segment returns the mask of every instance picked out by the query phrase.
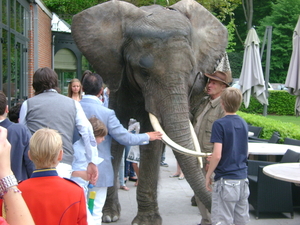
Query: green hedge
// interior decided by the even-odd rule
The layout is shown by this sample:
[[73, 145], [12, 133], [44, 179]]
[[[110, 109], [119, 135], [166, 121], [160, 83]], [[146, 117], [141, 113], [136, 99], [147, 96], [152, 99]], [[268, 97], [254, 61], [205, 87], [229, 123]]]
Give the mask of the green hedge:
[[[296, 96], [290, 94], [286, 91], [280, 91], [273, 90], [269, 91], [269, 96], [268, 98], [269, 104], [267, 108], [267, 114], [284, 115], [295, 115], [294, 110], [295, 103], [296, 99]], [[264, 106], [260, 103], [255, 98], [251, 96], [250, 101], [249, 107], [247, 108], [246, 109], [243, 103], [241, 107], [240, 111], [248, 113], [257, 114], [263, 114], [263, 108]]]
[[299, 126], [296, 125], [292, 123], [288, 123], [268, 118], [265, 117], [261, 115], [257, 115], [246, 113], [239, 111], [236, 113], [241, 116], [246, 122], [254, 126], [256, 126], [263, 127], [262, 132], [260, 135], [260, 138], [265, 139], [270, 139], [274, 131], [280, 132], [279, 133], [281, 138], [279, 142], [282, 143], [286, 137], [294, 139], [300, 140], [300, 131]]

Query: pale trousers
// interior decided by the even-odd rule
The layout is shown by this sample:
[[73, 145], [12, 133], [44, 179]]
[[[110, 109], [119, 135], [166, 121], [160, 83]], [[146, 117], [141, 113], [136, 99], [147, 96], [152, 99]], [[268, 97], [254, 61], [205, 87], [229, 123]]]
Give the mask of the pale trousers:
[[201, 223], [199, 224], [203, 225], [207, 225], [212, 224], [211, 219], [211, 215], [204, 205], [199, 199], [196, 195], [195, 197], [195, 201], [196, 199], [197, 206], [200, 212], [202, 218], [201, 221]]
[[94, 219], [95, 223], [95, 225], [101, 225], [102, 221], [102, 214], [103, 216], [102, 210], [106, 200], [107, 191], [107, 187], [92, 187], [94, 188], [89, 188], [89, 192], [94, 191], [96, 192], [96, 194], [94, 202], [93, 214], [92, 215]]
[[248, 198], [250, 193], [249, 190], [249, 183], [248, 179], [236, 180], [226, 179], [221, 178], [221, 179], [216, 181], [213, 187], [212, 198], [212, 225], [230, 225], [234, 224], [243, 225], [247, 224], [249, 221], [249, 209]]
[[125, 186], [124, 176], [125, 166], [125, 149], [123, 152], [122, 158], [120, 163], [119, 172], [119, 180], [120, 186]]

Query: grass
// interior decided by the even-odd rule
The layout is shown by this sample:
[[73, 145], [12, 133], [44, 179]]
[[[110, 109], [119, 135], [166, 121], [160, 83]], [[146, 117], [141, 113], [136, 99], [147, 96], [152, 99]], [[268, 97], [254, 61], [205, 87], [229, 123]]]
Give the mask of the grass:
[[266, 117], [271, 119], [278, 120], [283, 122], [287, 122], [292, 123], [296, 125], [300, 126], [300, 117], [292, 116], [288, 116], [272, 115], [267, 115]]

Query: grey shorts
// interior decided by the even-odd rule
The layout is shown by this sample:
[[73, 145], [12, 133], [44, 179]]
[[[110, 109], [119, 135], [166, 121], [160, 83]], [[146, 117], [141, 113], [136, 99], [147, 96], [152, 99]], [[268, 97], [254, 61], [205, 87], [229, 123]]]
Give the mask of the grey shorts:
[[236, 224], [243, 225], [249, 222], [249, 206], [248, 201], [249, 193], [249, 183], [248, 179], [238, 180], [230, 180], [221, 178], [221, 179], [215, 182], [214, 184], [212, 196], [212, 205], [211, 216], [213, 225], [229, 225]]

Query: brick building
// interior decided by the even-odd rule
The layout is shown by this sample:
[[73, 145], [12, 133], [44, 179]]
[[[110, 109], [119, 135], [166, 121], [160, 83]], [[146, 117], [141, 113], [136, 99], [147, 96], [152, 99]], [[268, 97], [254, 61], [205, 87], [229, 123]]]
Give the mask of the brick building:
[[70, 32], [61, 32], [57, 31], [53, 32], [51, 30], [53, 14], [45, 6], [41, 0], [2, 0], [0, 6], [0, 85], [0, 89], [4, 91], [8, 98], [8, 102], [10, 106], [14, 105], [18, 102], [33, 96], [32, 81], [32, 77], [35, 71], [41, 67], [47, 67], [54, 68], [59, 75], [60, 87], [63, 94], [70, 79], [76, 77], [81, 77], [81, 72], [82, 56], [73, 42]]

